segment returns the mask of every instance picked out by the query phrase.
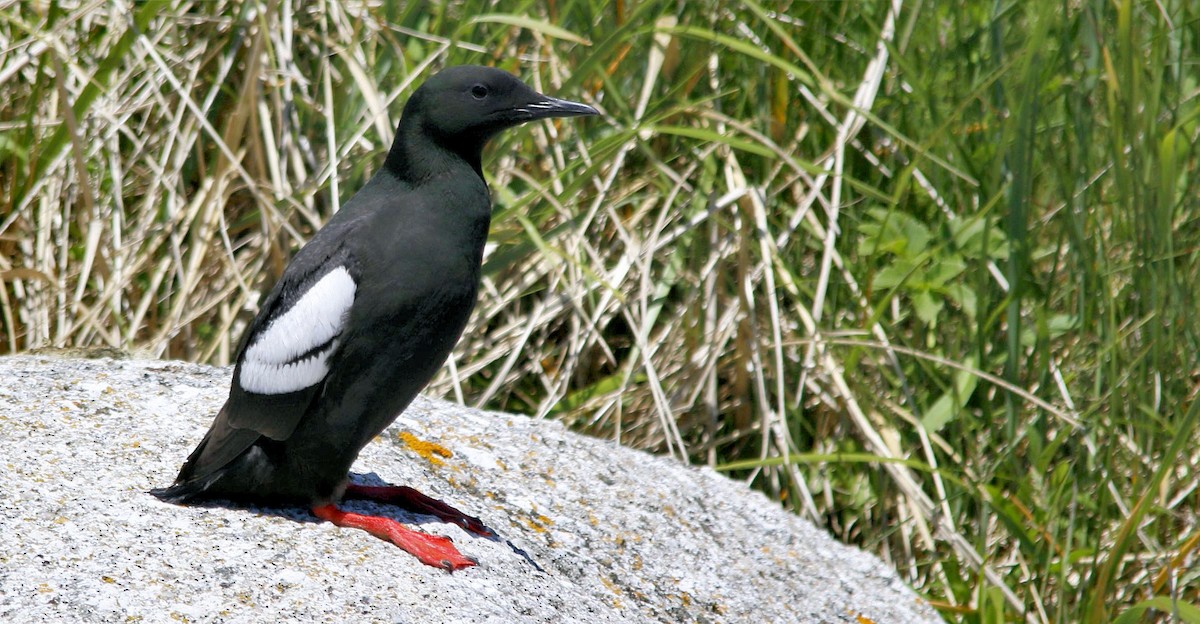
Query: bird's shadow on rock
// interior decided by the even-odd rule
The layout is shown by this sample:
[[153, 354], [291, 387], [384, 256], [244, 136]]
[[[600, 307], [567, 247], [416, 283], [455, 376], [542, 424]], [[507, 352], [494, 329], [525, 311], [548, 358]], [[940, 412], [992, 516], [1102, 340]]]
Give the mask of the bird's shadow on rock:
[[[545, 573], [544, 569], [523, 549], [514, 544], [510, 539], [501, 536], [497, 530], [490, 525], [486, 525], [491, 534], [486, 536], [471, 533], [472, 537], [485, 539], [508, 546], [512, 551], [539, 572]], [[364, 500], [347, 500], [342, 504], [359, 503], [367, 509], [366, 513], [374, 513], [386, 508], [398, 511], [408, 517], [430, 519], [439, 522], [443, 522], [433, 516], [406, 511], [393, 505]], [[387, 486], [392, 485], [373, 472], [364, 474], [351, 472], [349, 479], [351, 483], [367, 486]], [[401, 522], [406, 522], [404, 519], [396, 518]], [[345, 506], [346, 510], [352, 510], [349, 506]]]
[[[280, 517], [302, 523], [320, 523], [324, 521], [313, 515], [310, 508], [298, 504], [288, 503], [255, 502], [250, 500], [213, 498], [182, 503], [171, 503], [186, 507], [207, 508], [220, 508], [251, 512], [259, 515]], [[402, 506], [358, 498], [347, 498], [337, 503], [338, 508], [344, 511], [386, 517], [406, 525], [441, 524], [453, 524], [442, 520], [434, 516], [404, 509]], [[390, 486], [395, 485], [384, 480], [375, 473], [360, 473], [350, 472], [349, 483], [366, 486]], [[488, 527], [494, 534], [487, 539], [498, 540], [495, 529]]]
[[[313, 514], [309, 508], [294, 504], [274, 504], [228, 499], [212, 499], [185, 503], [185, 507], [220, 508], [244, 511], [264, 516], [274, 516], [300, 523], [312, 524], [324, 522]], [[344, 511], [388, 518], [405, 525], [414, 526], [428, 524], [455, 524], [431, 515], [408, 510], [399, 505], [358, 498], [348, 498], [338, 503], [338, 507]], [[523, 559], [539, 572], [546, 572], [525, 550], [515, 545], [511, 540], [501, 536], [497, 530], [488, 525], [489, 535], [481, 535], [464, 531], [473, 539], [484, 539], [507, 545], [514, 553]], [[373, 472], [363, 474], [351, 472], [349, 476], [349, 483], [362, 486], [394, 486]]]
[[[426, 522], [437, 522], [453, 524], [439, 519], [434, 516], [408, 511], [391, 504], [359, 499], [346, 499], [341, 505], [344, 510], [377, 515], [385, 515], [382, 511], [387, 510], [401, 514], [396, 520], [406, 524], [413, 524], [417, 522], [405, 518], [419, 518]], [[491, 534], [486, 536], [473, 533], [468, 533], [475, 539], [486, 539], [493, 542], [505, 544], [517, 555], [539, 572], [546, 572], [525, 550], [517, 546], [509, 539], [501, 536], [497, 530], [490, 525], [486, 525]], [[373, 472], [364, 474], [351, 472], [349, 479], [351, 483], [365, 486], [393, 486]]]

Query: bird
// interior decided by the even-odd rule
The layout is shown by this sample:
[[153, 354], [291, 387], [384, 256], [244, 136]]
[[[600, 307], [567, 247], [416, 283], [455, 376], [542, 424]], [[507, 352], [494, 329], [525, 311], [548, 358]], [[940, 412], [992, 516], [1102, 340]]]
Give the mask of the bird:
[[362, 529], [399, 547], [427, 565], [455, 571], [478, 563], [460, 552], [448, 538], [410, 529], [389, 517], [348, 512], [338, 505], [346, 498], [372, 499], [435, 516], [482, 537], [495, 535], [481, 520], [407, 486], [369, 486], [349, 483], [348, 472], [363, 447], [398, 417], [441, 367], [462, 334], [477, 299], [483, 253], [491, 218], [491, 200], [481, 164], [484, 146], [501, 131], [540, 119], [599, 114], [593, 106], [543, 95], [502, 69], [466, 65], [443, 68], [417, 88], [406, 102], [392, 144], [380, 169], [292, 258], [240, 339], [228, 398], [170, 486], [149, 492], [164, 501], [180, 504], [216, 499], [259, 504], [308, 505], [314, 516], [339, 526]]

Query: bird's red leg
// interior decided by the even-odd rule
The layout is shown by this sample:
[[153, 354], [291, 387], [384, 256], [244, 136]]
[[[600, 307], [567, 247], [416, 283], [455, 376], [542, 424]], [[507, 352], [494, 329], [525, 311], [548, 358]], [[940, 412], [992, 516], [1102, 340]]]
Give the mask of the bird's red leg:
[[452, 571], [476, 565], [477, 561], [462, 554], [454, 547], [450, 538], [412, 530], [389, 518], [361, 514], [344, 511], [331, 504], [312, 507], [313, 514], [340, 527], [362, 529], [375, 536], [390, 542], [416, 557], [424, 564]]
[[443, 502], [429, 497], [410, 487], [404, 486], [371, 486], [348, 484], [344, 494], [344, 498], [372, 500], [378, 502], [395, 505], [411, 512], [435, 516], [444, 521], [455, 524], [474, 534], [487, 537], [493, 536], [494, 532], [483, 524], [479, 518], [470, 516]]

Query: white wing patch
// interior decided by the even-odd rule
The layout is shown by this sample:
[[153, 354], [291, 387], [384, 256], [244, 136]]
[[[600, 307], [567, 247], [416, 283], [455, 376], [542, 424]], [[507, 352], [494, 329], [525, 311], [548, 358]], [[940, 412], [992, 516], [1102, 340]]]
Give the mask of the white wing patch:
[[264, 331], [257, 335], [246, 351], [241, 366], [239, 382], [243, 389], [254, 393], [272, 395], [298, 391], [320, 382], [329, 372], [328, 358], [338, 347], [337, 338], [343, 331], [356, 291], [356, 283], [345, 267], [337, 267], [316, 282], [288, 311], [271, 321]]

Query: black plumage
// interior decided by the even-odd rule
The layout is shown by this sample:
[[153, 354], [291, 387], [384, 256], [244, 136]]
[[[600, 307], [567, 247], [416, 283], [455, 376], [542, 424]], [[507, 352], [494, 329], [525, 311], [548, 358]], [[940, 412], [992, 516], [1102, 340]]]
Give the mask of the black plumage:
[[[472, 564], [441, 538], [390, 526], [380, 517], [356, 523], [333, 506], [343, 495], [382, 497], [452, 521], [482, 534], [488, 530], [477, 520], [404, 487], [385, 491], [353, 487], [346, 493], [347, 473], [362, 447], [393, 421], [436, 373], [459, 338], [476, 300], [482, 255], [490, 223], [491, 203], [481, 168], [481, 149], [499, 131], [535, 119], [595, 114], [593, 107], [540, 95], [509, 74], [493, 68], [462, 66], [444, 69], [417, 89], [407, 102], [383, 167], [294, 257], [241, 340], [229, 398], [171, 486], [153, 492], [162, 499], [175, 502], [214, 498], [260, 502], [309, 504], [320, 517], [371, 531], [396, 543], [428, 563], [454, 568]], [[403, 542], [414, 537], [437, 545], [408, 547]], [[395, 529], [412, 534], [395, 539]]]

